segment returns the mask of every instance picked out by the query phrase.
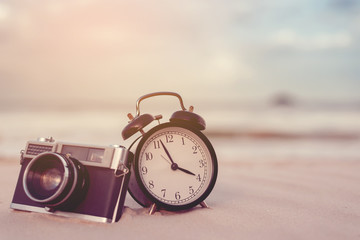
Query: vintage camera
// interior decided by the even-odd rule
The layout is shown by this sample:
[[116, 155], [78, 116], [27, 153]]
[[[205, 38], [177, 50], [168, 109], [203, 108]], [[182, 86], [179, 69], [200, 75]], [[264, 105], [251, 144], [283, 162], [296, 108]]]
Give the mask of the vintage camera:
[[67, 217], [73, 217], [100, 222], [115, 222], [119, 220], [121, 216], [124, 204], [130, 174], [129, 170], [133, 154], [121, 146], [98, 146], [60, 142], [56, 142], [51, 138], [41, 138], [36, 141], [28, 141], [25, 149], [22, 153], [21, 162], [21, 168], [17, 184], [11, 205], [11, 209], [52, 214]]

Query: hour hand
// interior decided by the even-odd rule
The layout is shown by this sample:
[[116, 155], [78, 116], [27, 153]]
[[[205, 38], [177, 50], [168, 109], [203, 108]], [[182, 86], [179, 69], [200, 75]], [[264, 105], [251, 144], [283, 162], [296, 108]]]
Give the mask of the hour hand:
[[186, 169], [184, 169], [180, 167], [176, 168], [188, 174], [196, 176], [195, 175], [195, 174], [190, 171]]

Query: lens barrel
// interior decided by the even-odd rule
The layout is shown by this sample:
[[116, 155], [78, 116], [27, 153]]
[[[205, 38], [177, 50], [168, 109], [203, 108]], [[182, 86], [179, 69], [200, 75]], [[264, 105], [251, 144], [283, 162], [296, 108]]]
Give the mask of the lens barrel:
[[38, 155], [30, 161], [25, 170], [23, 177], [23, 185], [25, 193], [31, 200], [51, 209], [66, 209], [74, 207], [82, 200], [86, 193], [88, 182], [87, 172], [85, 167], [76, 159], [60, 154], [51, 152], [47, 152]]

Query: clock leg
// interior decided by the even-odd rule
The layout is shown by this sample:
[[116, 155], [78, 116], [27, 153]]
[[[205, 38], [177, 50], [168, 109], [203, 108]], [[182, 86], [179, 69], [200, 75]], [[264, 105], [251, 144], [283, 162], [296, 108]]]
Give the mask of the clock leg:
[[157, 207], [155, 203], [153, 203], [150, 208], [149, 211], [149, 215], [151, 215], [155, 213], [157, 209]]
[[208, 206], [205, 201], [203, 201], [200, 203], [201, 207], [206, 208], [208, 208]]

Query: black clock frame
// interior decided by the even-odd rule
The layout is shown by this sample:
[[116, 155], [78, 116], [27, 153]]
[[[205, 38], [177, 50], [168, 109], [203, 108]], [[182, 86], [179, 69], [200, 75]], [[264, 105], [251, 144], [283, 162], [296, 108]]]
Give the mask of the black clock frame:
[[[155, 127], [151, 129], [143, 136], [136, 149], [134, 160], [134, 166], [135, 176], [137, 183], [141, 190], [149, 200], [156, 204], [157, 208], [164, 209], [170, 211], [177, 211], [189, 209], [194, 207], [202, 202], [206, 199], [213, 189], [217, 180], [218, 168], [217, 158], [214, 149], [212, 145], [206, 136], [201, 132], [197, 129], [188, 124], [184, 123], [167, 122], [167, 123], [160, 124]], [[140, 176], [141, 172], [139, 168], [139, 158], [140, 152], [143, 146], [151, 135], [160, 130], [169, 127], [178, 127], [186, 129], [192, 132], [198, 136], [205, 144], [208, 149], [210, 154], [213, 167], [213, 171], [210, 177], [211, 177], [210, 183], [204, 193], [197, 199], [193, 202], [182, 205], [173, 205], [167, 204], [155, 198], [152, 194], [148, 192], [142, 181]]]

